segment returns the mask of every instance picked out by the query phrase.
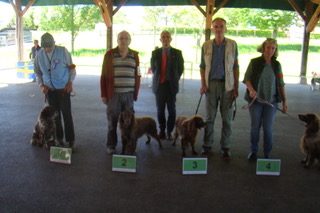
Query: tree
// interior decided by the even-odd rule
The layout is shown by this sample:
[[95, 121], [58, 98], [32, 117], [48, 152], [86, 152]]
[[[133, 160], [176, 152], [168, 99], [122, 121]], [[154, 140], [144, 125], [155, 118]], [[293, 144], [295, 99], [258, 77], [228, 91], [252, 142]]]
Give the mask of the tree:
[[160, 23], [164, 20], [166, 20], [165, 11], [165, 7], [145, 7], [145, 14], [144, 19], [148, 24], [148, 25], [153, 27], [158, 26], [163, 24]]
[[66, 5], [64, 6], [60, 6], [44, 7], [42, 11], [41, 20], [39, 26], [40, 30], [52, 31], [53, 30], [61, 30], [67, 32], [71, 32], [71, 36], [72, 52], [74, 52], [74, 43], [75, 39], [80, 31], [86, 30], [90, 30], [94, 29], [96, 23], [102, 20], [102, 18], [99, 9], [94, 5], [89, 5], [85, 6], [79, 5]]
[[277, 32], [280, 30], [286, 30], [291, 26], [297, 23], [299, 19], [298, 14], [294, 12], [280, 10], [262, 9], [250, 9], [246, 11], [248, 12], [243, 14], [246, 18], [247, 19], [243, 19], [243, 23], [244, 22], [249, 26], [256, 27], [259, 29], [268, 29], [273, 30], [273, 38], [277, 38]]

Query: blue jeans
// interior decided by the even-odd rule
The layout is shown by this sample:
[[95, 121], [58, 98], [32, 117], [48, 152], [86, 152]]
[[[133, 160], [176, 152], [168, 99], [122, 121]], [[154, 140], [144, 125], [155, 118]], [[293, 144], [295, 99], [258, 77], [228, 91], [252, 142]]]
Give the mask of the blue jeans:
[[204, 132], [204, 147], [211, 148], [214, 141], [214, 124], [216, 116], [218, 109], [219, 103], [220, 101], [220, 111], [222, 119], [221, 139], [220, 140], [221, 149], [229, 149], [231, 144], [231, 140], [230, 139], [232, 131], [231, 127], [232, 125], [232, 114], [233, 110], [232, 106], [233, 100], [231, 97], [232, 91], [225, 91], [225, 82], [218, 82], [210, 81], [208, 90], [206, 94], [206, 113], [207, 111], [206, 119], [207, 125]]
[[[274, 120], [277, 110], [277, 109], [265, 104], [256, 101], [249, 109], [250, 114], [251, 118], [251, 128], [250, 135], [251, 149], [251, 153], [257, 153], [258, 151], [258, 145], [260, 134], [260, 130], [261, 124], [263, 127], [263, 134], [264, 144], [263, 148], [264, 154], [265, 156], [269, 156], [272, 149], [273, 141], [272, 142], [273, 135], [273, 131], [272, 129]], [[278, 106], [278, 102], [273, 102], [272, 104], [276, 107]]]

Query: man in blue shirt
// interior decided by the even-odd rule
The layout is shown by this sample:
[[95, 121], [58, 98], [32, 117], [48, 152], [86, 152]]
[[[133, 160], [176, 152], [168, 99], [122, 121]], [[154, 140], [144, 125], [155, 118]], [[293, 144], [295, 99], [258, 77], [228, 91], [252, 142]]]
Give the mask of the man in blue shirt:
[[[48, 33], [44, 33], [41, 38], [41, 44], [42, 48], [36, 56], [34, 63], [34, 70], [37, 75], [38, 84], [43, 94], [44, 93], [49, 105], [54, 107], [59, 113], [59, 115], [56, 119], [56, 132], [58, 143], [62, 146], [64, 134], [66, 141], [72, 149], [76, 148], [75, 143], [74, 128], [71, 110], [71, 104], [70, 95], [73, 89], [72, 85], [76, 75], [75, 66], [72, 62], [71, 54], [64, 48], [66, 47], [56, 46], [53, 36]], [[64, 126], [64, 132], [61, 119], [61, 112], [63, 116]]]

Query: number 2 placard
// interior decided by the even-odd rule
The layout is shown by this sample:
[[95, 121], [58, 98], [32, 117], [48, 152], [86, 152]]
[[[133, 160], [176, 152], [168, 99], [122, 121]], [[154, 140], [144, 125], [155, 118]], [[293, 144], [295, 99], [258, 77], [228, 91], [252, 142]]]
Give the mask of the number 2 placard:
[[128, 172], [135, 173], [136, 171], [136, 156], [124, 155], [113, 155], [112, 170], [113, 171], [124, 172]]
[[278, 176], [280, 175], [280, 171], [281, 161], [280, 159], [257, 159], [257, 163], [256, 174], [259, 175], [271, 175]]
[[207, 158], [183, 158], [183, 174], [207, 174]]

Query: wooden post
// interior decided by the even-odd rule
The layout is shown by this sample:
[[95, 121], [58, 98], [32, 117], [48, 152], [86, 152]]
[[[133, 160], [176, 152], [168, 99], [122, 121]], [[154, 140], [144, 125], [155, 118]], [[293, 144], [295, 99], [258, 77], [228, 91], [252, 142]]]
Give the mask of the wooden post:
[[215, 2], [215, 0], [207, 0], [206, 7], [206, 22], [205, 37], [205, 41], [211, 40], [210, 39], [212, 24], [213, 9]]
[[[112, 39], [113, 33], [113, 25], [112, 25], [107, 28], [107, 50], [111, 49], [113, 44], [113, 37]], [[113, 22], [113, 0], [109, 0], [107, 5], [108, 11], [110, 15], [111, 22]]]
[[312, 16], [313, 12], [313, 4], [310, 0], [306, 0], [306, 16], [304, 30], [304, 38], [302, 48], [302, 58], [301, 63], [300, 80], [300, 84], [307, 84], [306, 72], [307, 70], [308, 53], [310, 36], [310, 32], [307, 32], [307, 27], [310, 20]]
[[15, 9], [16, 15], [16, 42], [18, 53], [18, 62], [23, 62], [24, 60], [24, 44], [23, 46], [24, 39], [23, 22], [22, 11], [22, 0], [17, 0], [16, 3], [16, 11]]

